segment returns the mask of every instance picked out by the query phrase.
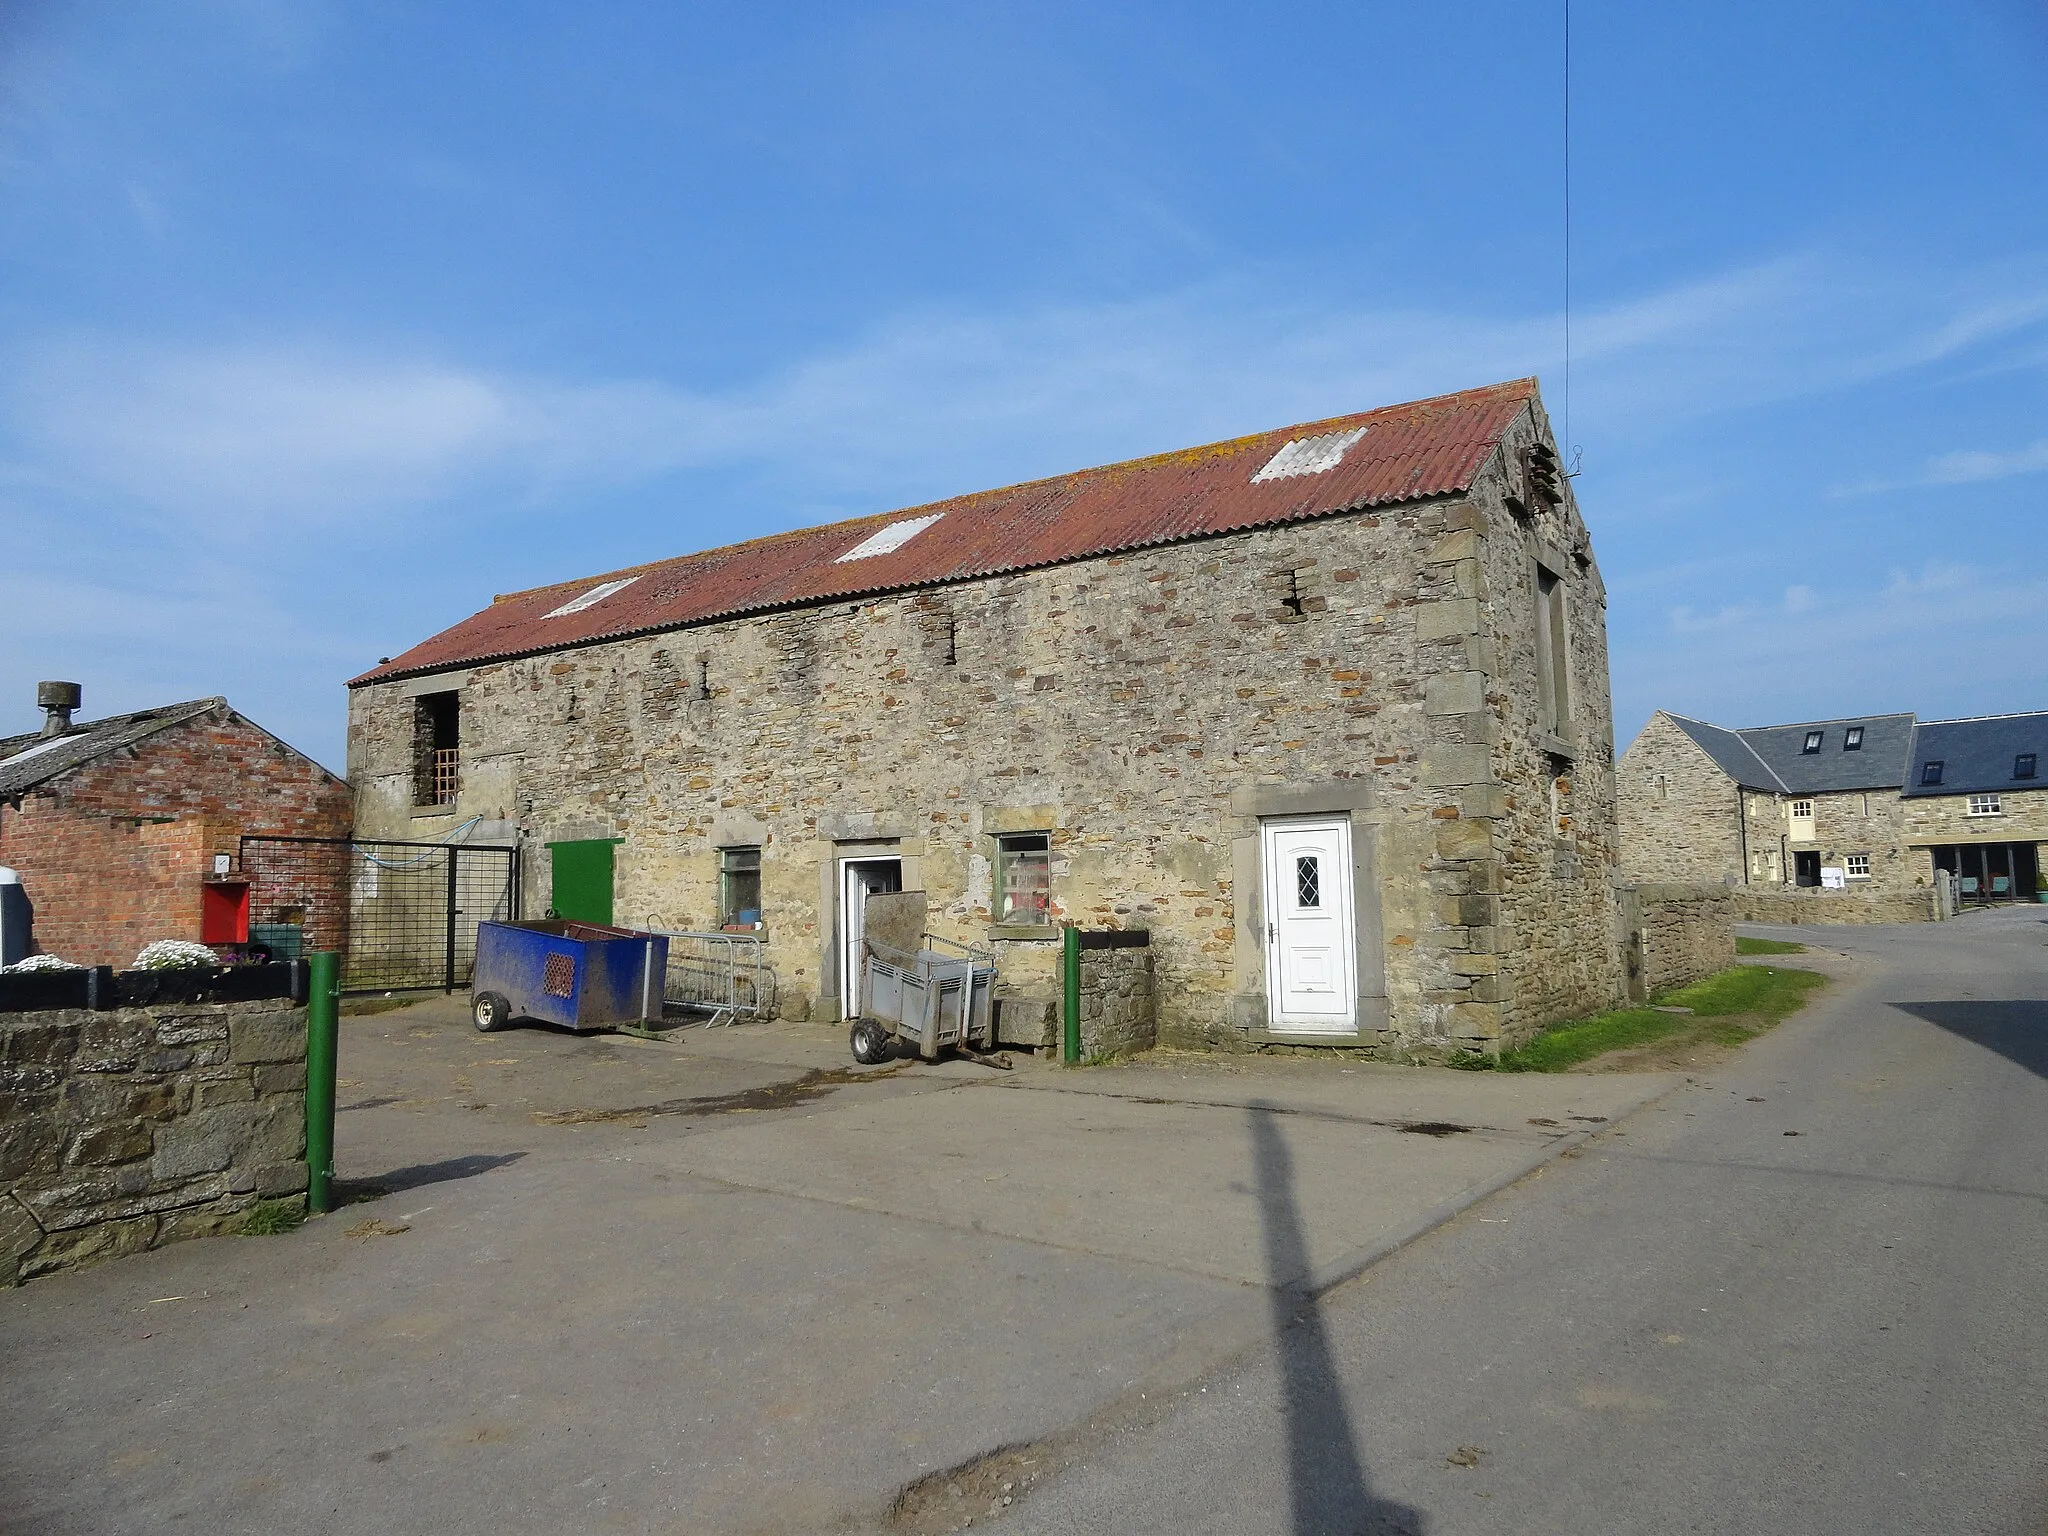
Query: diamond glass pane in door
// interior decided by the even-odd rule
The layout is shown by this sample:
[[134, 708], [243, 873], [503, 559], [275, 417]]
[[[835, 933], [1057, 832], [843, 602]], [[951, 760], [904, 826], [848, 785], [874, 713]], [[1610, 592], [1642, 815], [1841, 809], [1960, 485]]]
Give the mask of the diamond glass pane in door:
[[1296, 860], [1297, 905], [1304, 909], [1318, 908], [1321, 904], [1319, 861], [1315, 856], [1300, 856]]

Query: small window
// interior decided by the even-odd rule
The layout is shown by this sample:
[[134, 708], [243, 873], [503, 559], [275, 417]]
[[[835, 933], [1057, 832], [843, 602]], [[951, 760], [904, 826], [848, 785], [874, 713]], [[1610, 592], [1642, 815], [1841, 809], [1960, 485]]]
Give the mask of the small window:
[[1814, 813], [1814, 801], [1801, 799], [1793, 801], [1790, 810], [1791, 817], [1796, 820], [1812, 820]]
[[1305, 854], [1296, 858], [1296, 884], [1297, 906], [1302, 909], [1316, 909], [1320, 907], [1320, 880], [1319, 857]]
[[1929, 760], [1923, 763], [1920, 779], [1921, 786], [1939, 786], [1943, 781], [1944, 760]]
[[451, 691], [419, 695], [414, 702], [414, 806], [422, 808], [456, 805], [460, 786], [460, 693]]
[[1051, 923], [1049, 835], [1044, 833], [1005, 835], [997, 838], [996, 901], [995, 923], [1006, 926], [1045, 926]]
[[2018, 780], [2036, 778], [2036, 753], [2022, 753], [2015, 756], [2012, 778]]
[[1860, 726], [1846, 728], [1844, 739], [1843, 751], [1858, 751], [1862, 747], [1864, 735], [1864, 728]]
[[763, 927], [761, 908], [761, 848], [755, 846], [720, 849], [720, 926], [726, 930], [756, 931]]
[[1968, 816], [1990, 816], [2003, 814], [2000, 796], [1996, 793], [1980, 793], [1970, 795], [1968, 803]]
[[1870, 878], [1870, 854], [1866, 852], [1846, 854], [1844, 862], [1845, 878], [1853, 880], [1866, 880]]
[[1817, 730], [1806, 732], [1802, 749], [1802, 754], [1816, 754], [1820, 752], [1824, 738], [1824, 732]]

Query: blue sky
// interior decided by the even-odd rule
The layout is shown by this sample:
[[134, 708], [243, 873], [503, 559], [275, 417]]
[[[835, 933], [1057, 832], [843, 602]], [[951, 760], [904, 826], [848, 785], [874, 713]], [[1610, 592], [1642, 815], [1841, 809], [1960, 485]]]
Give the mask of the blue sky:
[[[331, 766], [342, 763], [346, 678], [509, 591], [745, 537], [1533, 372], [1564, 423], [1562, 6], [616, 5], [0, 1], [0, 730], [33, 727], [36, 678], [79, 679], [92, 715], [217, 692]], [[1573, 283], [1570, 442], [1584, 452], [1578, 489], [1608, 584], [1617, 727], [1624, 740], [1660, 705], [1735, 725], [1894, 708], [1939, 715], [2048, 707], [2048, 9], [2021, 0], [1648, 6], [1580, 0], [1572, 8]]]

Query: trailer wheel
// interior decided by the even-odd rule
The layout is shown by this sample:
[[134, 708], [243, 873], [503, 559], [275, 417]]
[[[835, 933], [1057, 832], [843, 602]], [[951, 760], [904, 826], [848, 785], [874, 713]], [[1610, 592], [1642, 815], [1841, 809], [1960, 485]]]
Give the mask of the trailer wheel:
[[883, 1061], [889, 1052], [890, 1035], [882, 1025], [872, 1019], [863, 1019], [856, 1022], [850, 1030], [850, 1045], [855, 1061], [861, 1064], [870, 1065]]
[[475, 994], [472, 1005], [472, 1017], [476, 1029], [483, 1032], [490, 1032], [500, 1029], [510, 1020], [510, 1010], [508, 1002], [497, 994], [487, 991]]

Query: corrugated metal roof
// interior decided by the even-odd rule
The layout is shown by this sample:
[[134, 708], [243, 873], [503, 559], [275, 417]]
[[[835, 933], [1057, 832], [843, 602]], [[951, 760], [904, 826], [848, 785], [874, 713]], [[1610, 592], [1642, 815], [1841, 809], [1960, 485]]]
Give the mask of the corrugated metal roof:
[[[1524, 379], [975, 494], [915, 508], [770, 537], [501, 597], [489, 607], [350, 682], [355, 686], [771, 610], [935, 585], [1465, 490], [1509, 426], [1537, 393], [1536, 380]], [[843, 558], [906, 518], [925, 524], [898, 546], [850, 561]], [[1259, 479], [1291, 442], [1326, 440], [1295, 456], [1319, 467]], [[577, 600], [607, 581], [620, 585], [584, 607]]]
[[[1921, 723], [1915, 734], [1904, 793], [1909, 797], [1916, 797], [2048, 788], [2048, 732], [2048, 711]], [[1942, 782], [1937, 786], [1921, 785], [1923, 765], [1931, 759], [1943, 763]], [[2020, 779], [2013, 776], [2017, 758], [2031, 754], [2034, 779]]]

